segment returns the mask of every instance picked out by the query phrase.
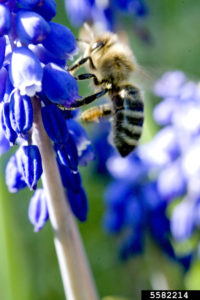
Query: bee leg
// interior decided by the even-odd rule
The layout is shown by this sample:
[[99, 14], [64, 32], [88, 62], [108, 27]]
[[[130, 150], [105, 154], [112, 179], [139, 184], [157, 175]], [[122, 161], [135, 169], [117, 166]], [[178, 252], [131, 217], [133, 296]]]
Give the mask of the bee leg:
[[81, 121], [86, 122], [98, 122], [101, 118], [110, 116], [112, 113], [112, 109], [111, 105], [107, 104], [103, 104], [101, 105], [92, 107], [88, 109], [81, 113], [80, 118]]
[[83, 80], [93, 78], [94, 84], [96, 85], [100, 85], [104, 83], [107, 83], [107, 80], [104, 79], [100, 81], [98, 80], [95, 74], [89, 73], [85, 73], [83, 74], [78, 75], [74, 78], [77, 80]]
[[85, 73], [83, 74], [82, 74], [75, 76], [75, 79], [78, 80], [84, 80], [92, 78], [96, 78], [97, 77], [93, 74], [89, 73]]
[[70, 109], [77, 108], [90, 103], [101, 97], [106, 94], [109, 90], [107, 89], [105, 89], [97, 93], [84, 98], [80, 100], [78, 100], [70, 106]]
[[82, 58], [80, 59], [71, 66], [68, 68], [68, 70], [69, 72], [74, 71], [84, 64], [89, 60], [90, 61], [90, 65], [92, 69], [96, 69], [94, 65], [91, 57], [90, 56], [86, 56], [88, 57]]

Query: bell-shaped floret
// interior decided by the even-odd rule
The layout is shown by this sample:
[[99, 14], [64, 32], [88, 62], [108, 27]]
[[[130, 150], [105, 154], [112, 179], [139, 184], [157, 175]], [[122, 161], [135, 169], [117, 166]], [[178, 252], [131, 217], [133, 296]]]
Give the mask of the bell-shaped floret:
[[17, 0], [17, 2], [20, 8], [29, 9], [34, 9], [41, 5], [42, 5], [43, 1], [44, 0]]
[[43, 41], [47, 36], [50, 31], [50, 27], [46, 20], [40, 15], [32, 11], [19, 11], [16, 16], [16, 27], [17, 33], [20, 39], [23, 43], [27, 44], [31, 43], [32, 44], [37, 44]]
[[81, 177], [78, 171], [76, 173], [70, 170], [69, 167], [68, 167], [64, 165], [59, 163], [59, 161], [58, 160], [58, 164], [61, 177], [63, 185], [65, 188], [75, 191], [73, 192], [78, 192], [80, 190], [81, 184]]
[[11, 193], [14, 193], [27, 186], [24, 180], [23, 181], [23, 176], [19, 170], [19, 168], [17, 162], [16, 155], [13, 155], [9, 160], [6, 167], [5, 174], [6, 182], [8, 189]]
[[83, 222], [87, 219], [88, 207], [87, 198], [84, 190], [81, 186], [80, 189], [76, 192], [70, 189], [67, 189], [67, 194], [71, 209], [74, 214], [79, 220], [79, 221]]
[[5, 37], [3, 36], [1, 37], [0, 38], [0, 68], [1, 70], [4, 61], [5, 55], [6, 41]]
[[46, 131], [49, 136], [54, 142], [62, 144], [66, 142], [68, 138], [68, 129], [64, 118], [63, 117], [61, 112], [57, 106], [53, 104], [49, 105], [48, 105], [42, 108], [42, 118], [44, 127]]
[[30, 45], [29, 47], [38, 58], [39, 58], [40, 62], [41, 62], [46, 65], [46, 64], [50, 63], [54, 63], [64, 68], [66, 64], [66, 61], [64, 59], [60, 59], [47, 50], [42, 44], [37, 44], [39, 45]]
[[50, 21], [54, 16], [55, 18], [56, 12], [56, 4], [55, 0], [43, 0], [41, 5], [40, 5], [36, 7], [35, 11], [41, 15], [48, 21]]
[[0, 36], [2, 36], [8, 34], [10, 30], [11, 26], [11, 16], [10, 12], [8, 8], [2, 4], [0, 4]]
[[79, 164], [83, 166], [87, 165], [88, 162], [94, 159], [95, 155], [91, 145], [91, 143], [88, 138], [87, 134], [85, 130], [79, 123], [72, 119], [68, 119], [70, 120], [67, 120], [67, 123], [69, 131], [71, 134], [73, 139], [74, 139], [78, 152]]
[[1, 127], [0, 125], [0, 156], [2, 155], [10, 149], [10, 146], [8, 140], [7, 140]]
[[78, 164], [78, 153], [76, 145], [73, 138], [71, 134], [69, 132], [69, 136], [65, 144], [55, 144], [55, 149], [56, 151], [61, 164], [68, 166], [71, 170], [77, 172]]
[[10, 115], [9, 104], [10, 103], [4, 103], [2, 108], [1, 111], [1, 116], [0, 120], [3, 132], [4, 132], [6, 138], [7, 138], [11, 145], [15, 144], [16, 138], [17, 140], [17, 135], [15, 131], [13, 129], [11, 125], [10, 118], [9, 113]]
[[0, 83], [1, 81], [0, 88], [0, 102], [2, 102], [4, 98], [4, 95], [6, 91], [6, 86], [8, 77], [8, 73], [6, 69], [7, 68], [2, 67], [0, 70]]
[[44, 74], [42, 83], [44, 92], [47, 97], [48, 98], [54, 103], [62, 105], [68, 107], [78, 99], [81, 97], [78, 94], [78, 86], [77, 82], [73, 76], [67, 71], [66, 71], [55, 64], [53, 63], [48, 63], [44, 68]]
[[31, 97], [35, 95], [36, 92], [40, 92], [41, 90], [41, 82], [43, 74], [43, 71], [39, 60], [31, 50], [25, 47], [18, 47], [13, 50], [11, 58], [10, 70], [10, 74], [11, 80], [14, 86], [20, 90], [20, 94], [23, 95], [27, 95]]
[[20, 172], [22, 173], [23, 177], [23, 179], [31, 190], [32, 190], [36, 189], [37, 185], [37, 181], [39, 180], [42, 173], [42, 162], [40, 153], [38, 147], [35, 145], [30, 145], [26, 146], [22, 146], [18, 151], [17, 156], [17, 160]]
[[32, 224], [34, 225], [34, 231], [36, 231], [36, 232], [41, 230], [47, 221], [49, 217], [48, 211], [46, 198], [45, 191], [42, 189], [37, 189], [32, 197], [30, 201], [28, 212], [29, 219]]
[[51, 22], [50, 24], [51, 28], [51, 31], [47, 38], [42, 43], [44, 46], [46, 48], [51, 52], [57, 57], [60, 59], [67, 59], [71, 58], [71, 56], [77, 52], [77, 47], [76, 40], [70, 29], [63, 25]]
[[33, 110], [31, 100], [28, 96], [21, 96], [18, 90], [16, 90], [12, 95], [10, 101], [10, 119], [12, 127], [18, 134], [24, 134], [28, 132], [32, 126], [33, 120]]

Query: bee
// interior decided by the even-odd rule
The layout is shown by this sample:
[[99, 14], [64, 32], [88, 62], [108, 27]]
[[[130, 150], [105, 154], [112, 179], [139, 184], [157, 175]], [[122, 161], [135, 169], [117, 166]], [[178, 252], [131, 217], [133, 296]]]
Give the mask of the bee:
[[86, 122], [97, 121], [102, 118], [112, 116], [112, 123], [111, 138], [112, 142], [122, 157], [125, 157], [133, 151], [137, 145], [142, 133], [144, 117], [144, 106], [142, 94], [139, 88], [130, 83], [131, 74], [136, 71], [137, 63], [131, 50], [127, 43], [121, 42], [117, 34], [106, 32], [94, 37], [89, 41], [79, 40], [85, 45], [83, 56], [68, 69], [72, 74], [84, 64], [89, 72], [75, 76], [76, 80], [81, 80], [92, 79], [94, 87], [100, 90], [96, 93], [77, 101], [71, 105], [70, 109], [74, 109], [90, 103], [99, 98], [105, 95], [109, 96], [110, 102], [107, 104], [103, 104], [86, 109], [80, 116], [81, 120]]

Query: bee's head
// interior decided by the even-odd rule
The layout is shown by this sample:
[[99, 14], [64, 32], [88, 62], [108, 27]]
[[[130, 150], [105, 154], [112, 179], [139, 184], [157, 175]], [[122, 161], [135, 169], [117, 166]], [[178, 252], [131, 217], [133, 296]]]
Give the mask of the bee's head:
[[88, 53], [89, 55], [100, 54], [107, 50], [110, 47], [117, 41], [117, 36], [114, 34], [110, 33], [106, 33], [104, 34], [103, 34], [94, 38], [91, 42], [89, 46], [89, 50]]

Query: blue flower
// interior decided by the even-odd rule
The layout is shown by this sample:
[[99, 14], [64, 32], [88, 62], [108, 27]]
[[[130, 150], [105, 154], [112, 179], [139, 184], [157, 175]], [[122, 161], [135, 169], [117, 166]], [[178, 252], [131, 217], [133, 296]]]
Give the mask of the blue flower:
[[[56, 14], [56, 0], [14, 0], [1, 2], [0, 7], [0, 97], [0, 156], [13, 145], [19, 145], [18, 150], [11, 157], [6, 168], [6, 182], [10, 192], [15, 192], [27, 186], [32, 190], [36, 190], [38, 181], [43, 173], [42, 160], [39, 149], [33, 142], [32, 134], [37, 126], [37, 111], [36, 106], [38, 106], [38, 113], [42, 112], [42, 121], [45, 129], [53, 144], [64, 186], [68, 195], [71, 209], [80, 221], [85, 221], [87, 216], [88, 208], [86, 195], [81, 183], [81, 179], [78, 169], [78, 164], [85, 165], [93, 156], [90, 143], [84, 130], [75, 120], [69, 120], [76, 117], [76, 112], [64, 112], [55, 105], [63, 105], [67, 107], [79, 99], [77, 80], [66, 69], [67, 59], [72, 59], [77, 50], [76, 40], [70, 29], [62, 25], [50, 21]], [[48, 212], [45, 191], [37, 190], [31, 200], [29, 210], [29, 217], [34, 226], [36, 231], [40, 230], [48, 219]]]
[[101, 26], [101, 28], [109, 30], [113, 30], [117, 28], [122, 17], [128, 17], [128, 16], [140, 18], [147, 15], [148, 11], [147, 6], [144, 0], [128, 0], [124, 1], [114, 0], [105, 1], [85, 0], [66, 0], [65, 3], [67, 13], [72, 24], [76, 26], [80, 26], [85, 22], [96, 24], [97, 26]]
[[49, 216], [47, 205], [47, 202], [45, 193], [43, 189], [38, 189], [31, 198], [28, 211], [28, 215], [31, 222], [34, 226], [34, 231], [38, 231], [42, 229], [42, 228], [48, 220]]
[[[195, 231], [199, 227], [200, 195], [199, 189], [200, 179], [200, 163], [199, 154], [200, 150], [199, 125], [199, 116], [200, 94], [199, 86], [193, 82], [188, 81], [184, 73], [177, 71], [168, 73], [161, 78], [156, 85], [156, 94], [165, 98], [155, 107], [154, 115], [158, 123], [165, 126], [158, 132], [150, 143], [139, 146], [135, 152], [124, 160], [115, 155], [110, 157], [107, 161], [107, 168], [115, 181], [107, 188], [106, 197], [106, 211], [103, 224], [110, 233], [122, 233], [123, 238], [120, 244], [120, 256], [126, 259], [131, 256], [142, 252], [144, 247], [144, 232], [148, 229], [150, 235], [163, 252], [183, 266], [186, 271], [194, 258], [195, 247], [191, 248], [186, 251], [175, 251], [173, 244], [190, 239]], [[177, 199], [180, 201], [172, 212], [171, 216], [168, 216], [168, 204]]]

